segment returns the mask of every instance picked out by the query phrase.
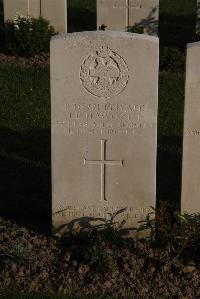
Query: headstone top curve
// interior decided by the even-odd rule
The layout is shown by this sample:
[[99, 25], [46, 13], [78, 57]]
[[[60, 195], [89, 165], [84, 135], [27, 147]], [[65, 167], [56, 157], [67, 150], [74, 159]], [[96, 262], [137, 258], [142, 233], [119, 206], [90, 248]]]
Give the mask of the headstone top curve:
[[187, 48], [190, 48], [200, 46], [200, 41], [196, 41], [198, 42], [189, 43], [187, 44]]
[[51, 38], [51, 41], [62, 39], [69, 39], [76, 37], [76, 38], [85, 36], [86, 38], [88, 35], [89, 39], [91, 36], [100, 36], [104, 37], [103, 36], [107, 37], [108, 36], [113, 37], [117, 37], [133, 39], [147, 40], [152, 42], [159, 43], [159, 38], [154, 36], [144, 35], [146, 34], [141, 34], [126, 32], [115, 31], [111, 31], [107, 30], [109, 31], [89, 31], [77, 32], [62, 34], [56, 35]]

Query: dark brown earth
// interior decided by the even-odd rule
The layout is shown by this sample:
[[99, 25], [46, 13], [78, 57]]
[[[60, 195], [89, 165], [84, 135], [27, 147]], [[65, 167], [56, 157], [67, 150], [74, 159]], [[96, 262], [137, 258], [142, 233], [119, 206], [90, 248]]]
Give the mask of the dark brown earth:
[[49, 65], [49, 55], [50, 54], [46, 53], [39, 55], [35, 55], [37, 56], [26, 58], [28, 57], [21, 57], [9, 55], [3, 54], [5, 53], [0, 53], [0, 65], [1, 63], [8, 64], [22, 65], [37, 66], [44, 66]]
[[50, 236], [39, 234], [19, 226], [15, 223], [0, 218], [0, 290], [8, 289], [23, 292], [52, 293], [84, 295], [110, 295], [121, 298], [130, 295], [134, 297], [151, 298], [200, 298], [200, 266], [192, 260], [184, 260], [170, 256], [169, 252], [153, 247], [156, 246], [146, 241], [142, 240], [129, 243], [122, 241], [114, 251], [114, 259], [116, 263], [114, 269], [109, 273], [104, 273], [93, 267], [82, 258], [82, 245], [67, 245], [60, 240]]

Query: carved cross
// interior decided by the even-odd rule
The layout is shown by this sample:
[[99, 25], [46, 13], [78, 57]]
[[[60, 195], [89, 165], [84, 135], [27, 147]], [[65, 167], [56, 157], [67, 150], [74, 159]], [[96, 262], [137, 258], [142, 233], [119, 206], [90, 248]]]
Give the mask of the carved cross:
[[[114, 5], [113, 8], [125, 8], [126, 10], [126, 27], [128, 28], [130, 25], [129, 14], [129, 10], [132, 9], [142, 9], [140, 8], [144, 7], [144, 5], [132, 4], [130, 4], [130, 0], [126, 0], [126, 4], [127, 5], [123, 6]], [[156, 7], [151, 7], [152, 9]]]
[[101, 190], [100, 201], [108, 201], [106, 200], [105, 191], [105, 171], [106, 166], [119, 166], [123, 167], [123, 160], [106, 160], [106, 140], [100, 140], [101, 142], [101, 159], [99, 160], [88, 160], [84, 158], [84, 165], [99, 165], [101, 168]]
[[30, 2], [31, 1], [27, 0], [27, 7], [28, 15], [30, 15]]
[[[27, 12], [30, 17], [30, 0], [27, 0]], [[39, 2], [39, 16], [41, 16], [41, 0]]]
[[113, 8], [125, 8], [126, 10], [126, 27], [128, 28], [130, 24], [129, 17], [129, 9], [133, 8], [134, 9], [141, 9], [142, 7], [142, 5], [136, 5], [132, 4], [131, 6], [130, 1], [131, 0], [126, 0], [126, 5], [124, 6], [120, 6], [114, 5]]

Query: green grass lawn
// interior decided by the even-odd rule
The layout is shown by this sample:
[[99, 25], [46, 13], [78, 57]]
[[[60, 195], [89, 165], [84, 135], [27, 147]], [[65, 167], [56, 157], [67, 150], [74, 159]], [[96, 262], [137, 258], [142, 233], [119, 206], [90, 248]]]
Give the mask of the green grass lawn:
[[168, 73], [161, 73], [159, 81], [159, 98], [158, 121], [158, 148], [157, 171], [157, 197], [158, 201], [163, 200], [169, 201], [171, 206], [177, 208], [179, 205], [180, 194], [181, 176], [182, 150], [183, 113], [184, 107], [184, 74]]
[[73, 31], [80, 32], [78, 31], [96, 30], [96, 0], [68, 0], [68, 31], [71, 32], [75, 32]]
[[[51, 214], [50, 210], [51, 204], [51, 175], [50, 152], [51, 148], [50, 143], [50, 96], [49, 69], [6, 65], [0, 65], [0, 157], [1, 179], [0, 192], [1, 196], [0, 207], [1, 215], [22, 216], [43, 218]], [[159, 108], [158, 131], [158, 179], [157, 184], [158, 194], [158, 199], [169, 199], [173, 202], [178, 202], [180, 194], [181, 156], [182, 136], [184, 75], [168, 73], [160, 73], [159, 90]]]
[[50, 101], [49, 78], [49, 69], [45, 68], [37, 68], [0, 65], [0, 160], [1, 176], [2, 182], [0, 187], [1, 197], [0, 206], [1, 216], [8, 212], [11, 215], [34, 215], [37, 217], [42, 217], [49, 214], [50, 208], [51, 188], [50, 184], [51, 180], [50, 175]]
[[196, 0], [160, 0], [160, 14], [159, 31], [160, 43], [163, 45], [176, 45], [182, 47], [184, 47], [186, 43], [191, 42], [193, 39], [195, 34], [196, 18]]

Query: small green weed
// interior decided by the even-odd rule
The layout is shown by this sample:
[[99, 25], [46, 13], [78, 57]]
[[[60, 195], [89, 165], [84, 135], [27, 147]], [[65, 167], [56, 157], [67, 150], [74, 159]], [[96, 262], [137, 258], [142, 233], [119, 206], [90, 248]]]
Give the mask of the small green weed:
[[[64, 247], [68, 244], [74, 248], [77, 248], [76, 253], [73, 249], [74, 254], [73, 255], [74, 259], [79, 261], [81, 263], [85, 263], [89, 265], [93, 270], [103, 273], [107, 273], [115, 271], [118, 267], [117, 262], [117, 251], [120, 248], [129, 246], [129, 239], [122, 237], [127, 233], [127, 229], [123, 229], [124, 221], [120, 222], [115, 221], [115, 217], [124, 210], [120, 210], [115, 213], [110, 215], [110, 219], [105, 220], [101, 219], [102, 223], [101, 222], [95, 225], [89, 223], [83, 225], [83, 229], [81, 229], [77, 234], [74, 230], [70, 235], [66, 235], [63, 239], [63, 243]], [[84, 227], [88, 227], [85, 231]]]
[[117, 267], [117, 262], [116, 262], [114, 250], [109, 242], [107, 240], [106, 241], [102, 235], [96, 235], [96, 239], [92, 238], [88, 245], [83, 252], [83, 259], [93, 268], [103, 273], [109, 272], [113, 272]]
[[155, 210], [156, 214], [155, 218], [151, 220], [147, 220], [146, 227], [151, 229], [152, 235], [151, 234], [152, 239], [156, 244], [157, 246], [161, 247], [174, 257], [185, 256], [185, 255], [189, 256], [190, 255], [198, 257], [197, 253], [200, 249], [200, 215], [182, 215], [177, 211], [170, 213], [167, 203], [161, 203], [160, 208]]
[[133, 26], [129, 28], [128, 29], [127, 31], [132, 33], [143, 34], [144, 32], [144, 27], [139, 25], [134, 25], [136, 26]]

